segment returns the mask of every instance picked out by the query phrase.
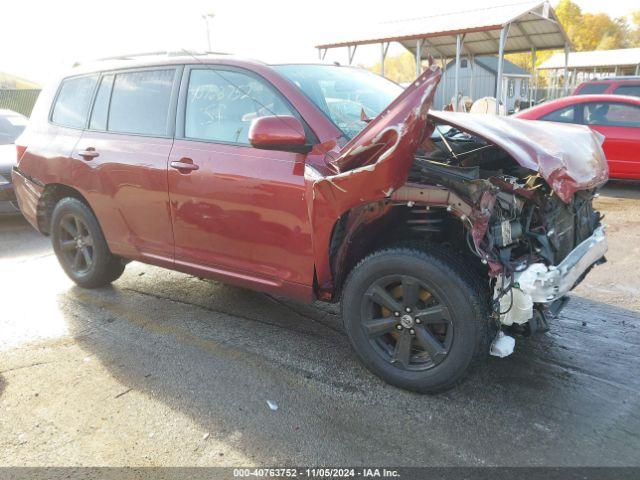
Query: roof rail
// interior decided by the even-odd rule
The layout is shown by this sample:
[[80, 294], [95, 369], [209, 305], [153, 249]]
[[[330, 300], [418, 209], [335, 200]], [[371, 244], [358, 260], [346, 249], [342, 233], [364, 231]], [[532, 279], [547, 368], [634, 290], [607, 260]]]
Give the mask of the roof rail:
[[191, 51], [184, 49], [186, 50], [180, 50], [172, 51], [168, 50], [151, 52], [146, 52], [125, 54], [100, 58], [88, 61], [89, 62], [75, 62], [73, 67], [81, 66], [83, 63], [109, 61], [112, 60], [128, 60], [140, 57], [164, 56], [171, 57], [188, 55], [195, 56], [218, 55], [230, 55], [230, 53], [225, 52], [203, 51]]

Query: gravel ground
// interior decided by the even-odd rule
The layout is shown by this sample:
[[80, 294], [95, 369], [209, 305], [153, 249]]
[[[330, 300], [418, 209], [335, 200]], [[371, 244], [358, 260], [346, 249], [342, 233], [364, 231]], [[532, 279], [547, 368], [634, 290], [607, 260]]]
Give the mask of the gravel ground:
[[[456, 389], [436, 396], [412, 394], [384, 384], [358, 364], [345, 338], [335, 308], [321, 304], [308, 306], [133, 262], [113, 287], [89, 291], [74, 287], [59, 268], [47, 238], [41, 237], [20, 218], [0, 218], [0, 466], [150, 466], [349, 465], [436, 466], [465, 465], [640, 466], [640, 423], [640, 186], [631, 184], [608, 185], [597, 202], [609, 225], [610, 261], [594, 270], [572, 295], [571, 302], [548, 334], [517, 341], [515, 354], [505, 359], [492, 358]], [[277, 403], [277, 410], [270, 409], [266, 401]]]

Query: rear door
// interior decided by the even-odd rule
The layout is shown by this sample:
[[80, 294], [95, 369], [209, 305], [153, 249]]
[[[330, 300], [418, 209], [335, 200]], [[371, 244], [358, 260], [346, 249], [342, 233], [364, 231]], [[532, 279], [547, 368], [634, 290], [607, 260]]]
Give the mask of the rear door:
[[282, 95], [264, 79], [246, 70], [223, 67], [194, 67], [185, 69], [180, 96], [176, 138], [171, 154], [168, 176], [175, 245], [176, 266], [184, 270], [220, 276], [226, 280], [265, 290], [278, 290], [282, 288], [309, 289], [313, 280], [313, 266], [310, 224], [305, 197], [304, 167], [305, 154], [252, 148], [248, 140], [248, 130], [253, 118], [271, 115], [299, 115]]
[[86, 177], [77, 181], [87, 186], [87, 196], [99, 220], [111, 249], [116, 253], [133, 258], [141, 257], [156, 263], [173, 263], [173, 242], [168, 195], [167, 164], [173, 141], [173, 130], [179, 78], [181, 68], [173, 66], [158, 67], [105, 73], [100, 80], [88, 126], [77, 145], [73, 155], [88, 167], [78, 171]]
[[640, 179], [640, 106], [621, 102], [589, 102], [582, 105], [582, 123], [599, 132], [605, 136], [603, 147], [610, 171], [610, 177], [617, 178]]

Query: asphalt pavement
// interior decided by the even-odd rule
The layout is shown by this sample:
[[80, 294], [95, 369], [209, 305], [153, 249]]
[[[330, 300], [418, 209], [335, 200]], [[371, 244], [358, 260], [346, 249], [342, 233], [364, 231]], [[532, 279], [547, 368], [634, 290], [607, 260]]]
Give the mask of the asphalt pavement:
[[307, 305], [133, 262], [113, 287], [85, 291], [71, 284], [60, 268], [48, 242], [19, 217], [0, 217], [0, 465], [27, 466], [162, 466], [337, 465], [446, 466], [455, 465], [640, 466], [640, 185], [616, 184], [606, 188], [597, 203], [607, 217], [610, 247], [609, 262], [597, 268], [573, 294], [571, 301], [548, 334], [517, 340], [515, 354], [504, 359], [491, 358], [456, 389], [437, 395], [419, 395], [388, 386], [360, 366], [347, 343], [335, 305]]

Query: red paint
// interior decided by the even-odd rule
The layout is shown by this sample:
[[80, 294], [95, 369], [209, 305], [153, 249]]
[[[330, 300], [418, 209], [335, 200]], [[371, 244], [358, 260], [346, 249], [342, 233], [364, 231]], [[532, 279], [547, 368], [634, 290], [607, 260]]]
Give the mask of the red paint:
[[583, 90], [589, 86], [602, 86], [603, 90], [598, 93], [605, 94], [616, 94], [620, 95], [623, 93], [615, 91], [620, 87], [628, 86], [631, 87], [640, 87], [640, 82], [637, 78], [626, 79], [622, 78], [614, 79], [609, 79], [593, 80], [581, 83], [577, 86], [572, 95], [581, 95]]
[[327, 260], [332, 229], [339, 217], [353, 207], [389, 197], [393, 191], [404, 184], [413, 161], [413, 155], [424, 138], [431, 133], [432, 127], [426, 117], [442, 72], [434, 65], [424, 72], [386, 109], [335, 155], [336, 159], [329, 161], [340, 173], [319, 178], [309, 178], [307, 201], [309, 205], [314, 235], [314, 253], [318, 282], [321, 289], [331, 291], [333, 287], [331, 269]]
[[303, 127], [299, 120], [291, 116], [271, 116], [257, 118], [252, 123], [248, 135], [251, 145], [257, 148], [267, 148], [305, 145], [306, 139], [305, 132]]
[[[611, 178], [632, 179], [640, 179], [640, 127], [619, 126], [589, 125], [587, 126], [603, 135], [605, 139], [602, 147], [609, 166], [609, 174]], [[537, 120], [556, 111], [572, 105], [575, 109], [575, 115], [573, 119], [574, 123], [582, 123], [584, 104], [596, 102], [611, 102], [634, 106], [640, 109], [640, 98], [615, 95], [577, 95], [550, 101], [520, 112], [514, 116], [521, 119]]]
[[471, 134], [479, 136], [500, 147], [508, 153], [522, 166], [539, 173], [563, 201], [569, 202], [575, 192], [579, 190], [593, 188], [603, 184], [608, 178], [607, 166], [598, 137], [586, 127], [566, 124], [553, 124], [538, 122], [529, 122], [511, 117], [450, 112], [438, 112], [432, 111], [430, 117], [440, 122], [454, 126]]

